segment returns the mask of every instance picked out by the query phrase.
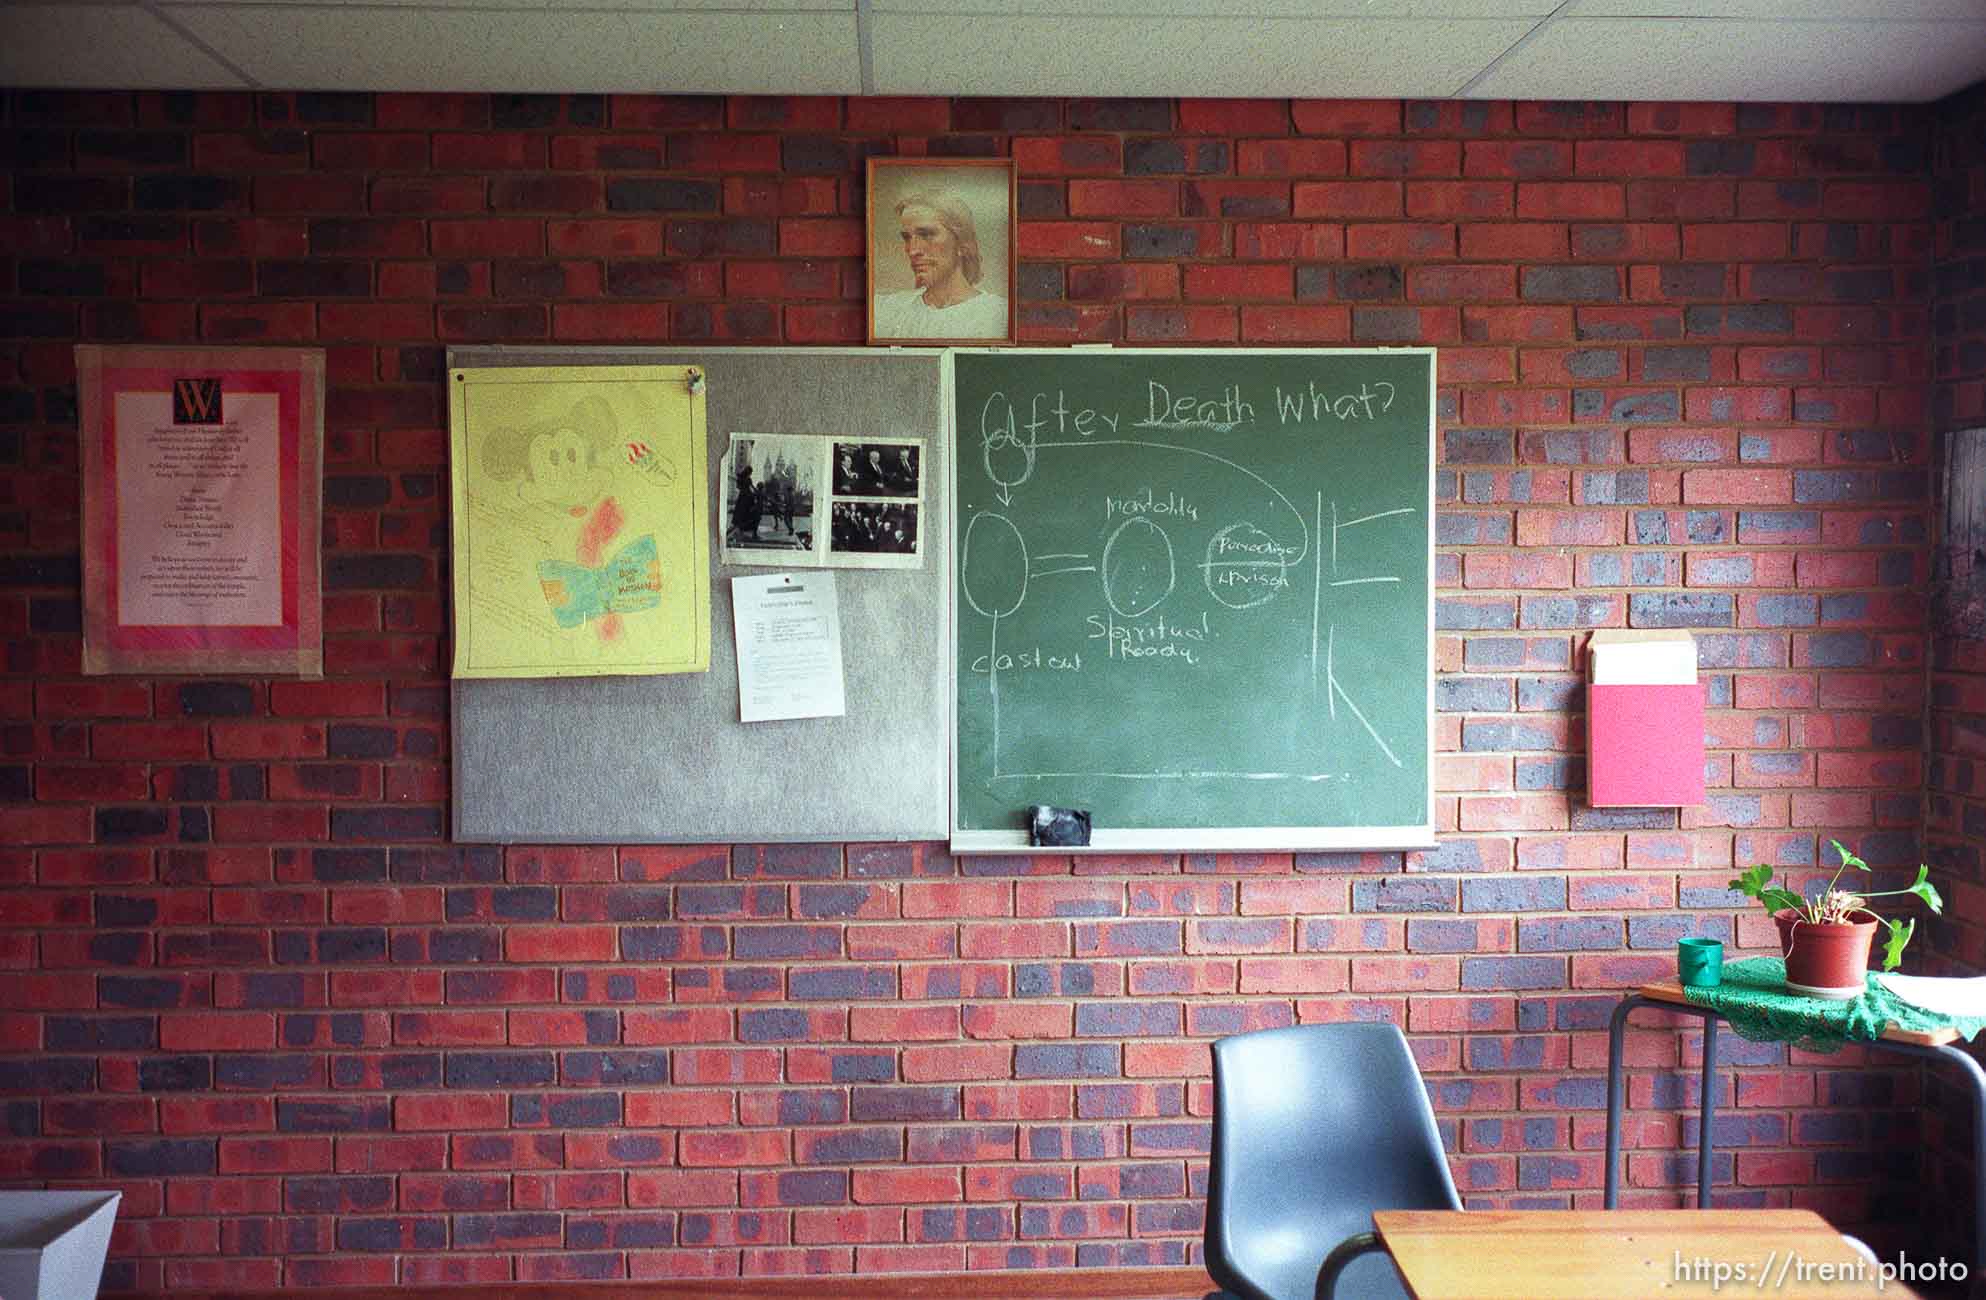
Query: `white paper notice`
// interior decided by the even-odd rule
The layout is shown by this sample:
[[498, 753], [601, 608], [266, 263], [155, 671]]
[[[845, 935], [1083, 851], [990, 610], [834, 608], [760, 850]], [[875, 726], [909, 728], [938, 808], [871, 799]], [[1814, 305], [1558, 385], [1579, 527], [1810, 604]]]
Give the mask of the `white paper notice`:
[[280, 516], [279, 405], [274, 393], [229, 395], [225, 425], [175, 425], [170, 391], [118, 393], [116, 401], [116, 444], [118, 621], [126, 625], [228, 627], [274, 626], [282, 624], [283, 535]]
[[741, 722], [845, 715], [846, 711], [836, 589], [833, 573], [811, 571], [733, 578], [734, 631], [738, 666]]

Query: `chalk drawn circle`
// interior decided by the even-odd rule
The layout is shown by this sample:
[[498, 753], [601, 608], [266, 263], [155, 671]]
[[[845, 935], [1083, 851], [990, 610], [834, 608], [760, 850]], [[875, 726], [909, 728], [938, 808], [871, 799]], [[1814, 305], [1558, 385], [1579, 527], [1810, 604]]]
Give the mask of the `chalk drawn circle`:
[[1119, 617], [1135, 618], [1145, 614], [1168, 598], [1176, 583], [1176, 568], [1171, 540], [1163, 529], [1145, 517], [1132, 517], [1111, 532], [1102, 553], [1101, 576], [1106, 601]]
[[989, 479], [998, 487], [1009, 489], [1022, 485], [1031, 477], [1037, 454], [1031, 440], [1023, 441], [1016, 430], [1011, 405], [1007, 409], [1007, 417], [1003, 428], [997, 423], [990, 427], [988, 421], [995, 401], [1005, 401], [1004, 394], [995, 392], [982, 407], [981, 422], [981, 451], [983, 467]]
[[[995, 618], [1009, 617], [1020, 608], [1026, 597], [1029, 563], [1025, 539], [1013, 523], [1002, 514], [982, 513], [974, 515], [966, 529], [960, 561], [960, 586], [969, 605], [981, 616]], [[981, 557], [977, 568], [974, 559], [975, 536], [983, 524], [988, 526], [988, 534], [980, 541]]]
[[1267, 603], [1288, 587], [1288, 549], [1253, 524], [1244, 522], [1224, 526], [1209, 541], [1201, 573], [1209, 594], [1222, 605], [1234, 609], [1245, 609]]

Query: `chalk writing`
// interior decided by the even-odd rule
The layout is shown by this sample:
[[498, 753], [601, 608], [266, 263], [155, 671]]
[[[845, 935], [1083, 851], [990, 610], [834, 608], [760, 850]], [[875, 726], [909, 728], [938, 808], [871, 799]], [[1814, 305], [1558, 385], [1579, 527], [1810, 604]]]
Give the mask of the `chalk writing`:
[[1032, 801], [1098, 809], [1098, 825], [1201, 826], [1188, 818], [1248, 807], [1258, 819], [1224, 825], [1423, 825], [1433, 817], [1423, 778], [1431, 768], [1425, 661], [1432, 651], [1428, 486], [1432, 472], [1432, 365], [1428, 355], [1353, 357], [1327, 351], [1322, 360], [1291, 354], [1070, 357], [961, 353], [954, 371], [960, 455], [956, 579], [959, 826], [1010, 829], [1015, 810]]

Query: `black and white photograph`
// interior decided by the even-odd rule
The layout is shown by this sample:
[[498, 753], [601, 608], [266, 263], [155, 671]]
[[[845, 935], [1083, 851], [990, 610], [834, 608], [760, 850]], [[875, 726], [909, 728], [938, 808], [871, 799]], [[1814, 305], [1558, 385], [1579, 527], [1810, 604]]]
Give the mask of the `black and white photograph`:
[[923, 439], [732, 432], [722, 467], [717, 506], [722, 537], [721, 564], [744, 566], [913, 569], [925, 566], [920, 533], [927, 445]]
[[918, 553], [919, 506], [915, 503], [860, 501], [835, 501], [832, 508], [831, 547], [835, 553], [883, 556], [910, 556]]
[[920, 464], [921, 450], [916, 443], [894, 442], [836, 442], [834, 450], [833, 494], [838, 497], [885, 497], [915, 499], [921, 496]]
[[821, 542], [816, 509], [826, 500], [822, 487], [822, 439], [807, 436], [734, 433], [725, 459], [721, 496], [724, 563], [767, 565], [818, 564]]

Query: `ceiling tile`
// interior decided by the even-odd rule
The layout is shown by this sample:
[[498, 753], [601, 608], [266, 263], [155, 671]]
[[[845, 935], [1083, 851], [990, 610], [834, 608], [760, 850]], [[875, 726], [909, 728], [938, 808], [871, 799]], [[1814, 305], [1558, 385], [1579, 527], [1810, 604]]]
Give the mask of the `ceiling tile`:
[[1933, 23], [1579, 18], [1565, 16], [1542, 27], [1535, 38], [1510, 54], [1470, 91], [1471, 98], [1707, 100], [1846, 102], [1919, 102], [1937, 99], [1978, 80], [1986, 66], [1986, 21]]
[[527, 11], [490, 12], [450, 9], [198, 5], [174, 8], [173, 14], [204, 41], [266, 85], [297, 89], [646, 93], [856, 93], [861, 88], [854, 13], [721, 13], [593, 12], [583, 15]]
[[62, 4], [0, 3], [0, 84], [22, 87], [115, 88], [241, 88], [252, 84], [152, 14], [134, 6], [109, 7]]
[[1416, 18], [1437, 21], [1495, 18], [1542, 18], [1558, 7], [1558, 0], [970, 0], [872, 0], [871, 9], [877, 13], [963, 13], [995, 17], [1029, 14], [1124, 19], [1193, 17], [1224, 18], [1240, 21], [1276, 17], [1373, 19]]
[[786, 11], [853, 13], [854, 0], [587, 0], [583, 7], [568, 0], [149, 0], [161, 10], [184, 6], [204, 8], [256, 7], [267, 4], [330, 9], [361, 9], [382, 7], [532, 11], [560, 14], [567, 22], [584, 22], [600, 15], [621, 12], [648, 13], [708, 13], [745, 11], [764, 14]]
[[1776, 18], [1807, 20], [1876, 20], [1887, 21], [1980, 20], [1986, 16], [1980, 0], [1573, 0], [1566, 17], [1641, 17]]
[[1182, 18], [1156, 25], [1148, 18], [1023, 16], [991, 22], [981, 15], [876, 13], [872, 16], [873, 76], [878, 94], [1308, 97], [1448, 96], [1534, 25], [1527, 19], [1459, 20], [1433, 25], [1402, 20]]

